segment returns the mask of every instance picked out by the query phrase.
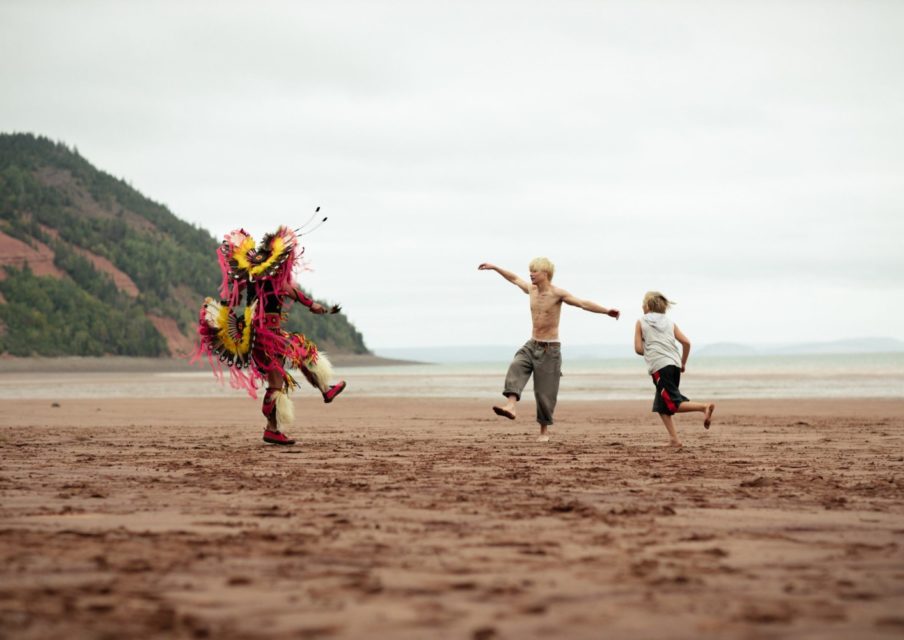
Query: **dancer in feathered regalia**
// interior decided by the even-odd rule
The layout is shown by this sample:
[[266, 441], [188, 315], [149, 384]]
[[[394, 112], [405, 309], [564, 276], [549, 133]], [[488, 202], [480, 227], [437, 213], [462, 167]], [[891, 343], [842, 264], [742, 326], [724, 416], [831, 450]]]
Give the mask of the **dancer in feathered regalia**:
[[[294, 418], [294, 409], [287, 392], [299, 385], [288, 369], [299, 369], [309, 383], [320, 391], [325, 403], [331, 402], [346, 386], [344, 380], [330, 385], [332, 374], [330, 362], [311, 340], [299, 333], [288, 332], [282, 328], [287, 303], [299, 302], [315, 314], [339, 313], [339, 305], [328, 309], [306, 296], [296, 284], [293, 274], [304, 250], [299, 244], [296, 232], [282, 225], [275, 233], [266, 235], [259, 245], [242, 228], [226, 235], [218, 251], [218, 257], [223, 277], [219, 302], [208, 297], [201, 308], [199, 327], [200, 340], [193, 361], [205, 355], [221, 380], [224, 365], [228, 367], [232, 387], [245, 389], [252, 397], [257, 398], [257, 388], [266, 382], [262, 411], [267, 420], [263, 440], [271, 444], [290, 445], [296, 443], [282, 431]], [[232, 310], [239, 307], [244, 295], [245, 305], [238, 315]]]

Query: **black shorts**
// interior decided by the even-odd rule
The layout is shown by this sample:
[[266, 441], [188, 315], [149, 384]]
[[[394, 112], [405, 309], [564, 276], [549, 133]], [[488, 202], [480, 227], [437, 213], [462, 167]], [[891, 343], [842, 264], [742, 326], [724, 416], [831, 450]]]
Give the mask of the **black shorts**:
[[668, 365], [651, 375], [656, 388], [652, 412], [670, 415], [676, 414], [679, 404], [690, 399], [681, 394], [679, 390], [681, 371], [679, 367], [673, 365]]

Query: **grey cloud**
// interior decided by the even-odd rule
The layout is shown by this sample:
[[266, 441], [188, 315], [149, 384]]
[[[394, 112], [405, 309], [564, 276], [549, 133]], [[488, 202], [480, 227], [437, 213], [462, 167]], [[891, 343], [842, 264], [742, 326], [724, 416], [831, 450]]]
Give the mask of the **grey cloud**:
[[[864, 305], [900, 288], [904, 271], [896, 242], [902, 231], [904, 52], [899, 35], [904, 6], [896, 3], [538, 2], [273, 2], [8, 2], [0, 6], [0, 77], [6, 89], [0, 109], [3, 130], [30, 130], [75, 144], [86, 157], [218, 235], [240, 224], [266, 230], [322, 204], [332, 221], [307, 242], [317, 272], [305, 275], [311, 286], [341, 300], [373, 345], [430, 340], [436, 333], [480, 343], [522, 333], [526, 311], [499, 291], [504, 285], [475, 272], [484, 259], [521, 270], [532, 255], [547, 254], [561, 261], [563, 282], [589, 294], [609, 292], [631, 304], [655, 282], [682, 292], [684, 319], [722, 340], [730, 338], [708, 296], [741, 287], [746, 297], [778, 306], [794, 300], [794, 282], [805, 282], [809, 291], [846, 291]], [[856, 325], [866, 334], [888, 330], [841, 307], [819, 329], [830, 339]], [[777, 341], [791, 334], [781, 323], [759, 326], [753, 318], [733, 330], [767, 332]], [[596, 325], [574, 321], [577, 342], [594, 342]], [[398, 319], [412, 298], [420, 302], [415, 326]], [[469, 304], [486, 310], [475, 318], [449, 310]]]

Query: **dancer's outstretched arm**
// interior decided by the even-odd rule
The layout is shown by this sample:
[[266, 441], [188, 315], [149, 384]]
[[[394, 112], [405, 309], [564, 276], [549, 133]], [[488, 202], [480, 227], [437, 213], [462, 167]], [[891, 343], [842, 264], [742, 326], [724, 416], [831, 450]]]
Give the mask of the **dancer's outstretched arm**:
[[319, 315], [323, 315], [328, 313], [333, 314], [339, 313], [341, 309], [340, 305], [335, 305], [329, 309], [324, 307], [312, 299], [307, 297], [301, 289], [296, 286], [292, 286], [286, 294], [290, 298], [300, 303], [307, 308], [313, 313]]
[[514, 273], [501, 268], [489, 263], [483, 263], [478, 266], [478, 270], [492, 270], [497, 272], [505, 279], [519, 287], [524, 293], [529, 293], [530, 289], [529, 290], [530, 285]]

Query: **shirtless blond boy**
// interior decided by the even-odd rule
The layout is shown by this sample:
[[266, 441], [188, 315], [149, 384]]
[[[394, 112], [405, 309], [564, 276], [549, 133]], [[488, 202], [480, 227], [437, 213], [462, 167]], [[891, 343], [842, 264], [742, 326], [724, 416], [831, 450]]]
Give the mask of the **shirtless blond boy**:
[[549, 441], [548, 428], [552, 424], [561, 374], [561, 356], [558, 330], [563, 303], [595, 313], [603, 314], [618, 319], [621, 313], [616, 309], [608, 309], [591, 301], [579, 299], [563, 289], [553, 286], [551, 282], [555, 269], [553, 263], [544, 257], [537, 257], [529, 263], [530, 284], [513, 273], [489, 263], [480, 264], [478, 269], [495, 271], [529, 295], [532, 320], [532, 337], [518, 350], [508, 370], [503, 393], [507, 400], [505, 404], [494, 406], [493, 411], [498, 415], [514, 420], [516, 416], [516, 403], [521, 399], [521, 393], [529, 378], [533, 374], [537, 421], [540, 426], [539, 442]]

